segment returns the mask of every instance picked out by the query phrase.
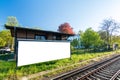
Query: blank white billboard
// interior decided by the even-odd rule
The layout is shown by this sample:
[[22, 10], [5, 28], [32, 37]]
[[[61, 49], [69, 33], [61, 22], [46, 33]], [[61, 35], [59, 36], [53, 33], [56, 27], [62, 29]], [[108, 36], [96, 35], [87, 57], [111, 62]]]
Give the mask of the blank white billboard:
[[17, 62], [17, 66], [20, 66], [32, 64], [36, 63], [49, 61], [54, 60], [66, 58], [69, 58], [70, 56], [70, 42], [47, 42], [31, 41], [18, 41], [18, 55]]

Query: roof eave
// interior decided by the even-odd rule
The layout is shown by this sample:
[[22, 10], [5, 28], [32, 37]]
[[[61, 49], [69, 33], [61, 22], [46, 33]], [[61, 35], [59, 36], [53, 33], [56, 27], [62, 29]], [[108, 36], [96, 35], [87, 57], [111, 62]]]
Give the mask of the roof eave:
[[14, 28], [18, 29], [29, 30], [38, 31], [50, 33], [58, 34], [70, 36], [74, 36], [76, 34], [70, 34], [58, 32], [51, 31], [41, 30], [28, 28], [21, 27], [9, 26], [5, 24], [5, 28], [8, 29], [16, 29]]

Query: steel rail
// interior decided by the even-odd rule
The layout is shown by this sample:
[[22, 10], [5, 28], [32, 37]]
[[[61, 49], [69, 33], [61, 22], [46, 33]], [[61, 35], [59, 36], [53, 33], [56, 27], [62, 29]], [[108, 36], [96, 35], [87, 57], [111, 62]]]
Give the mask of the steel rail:
[[[77, 80], [79, 80], [83, 79], [84, 76], [85, 79], [85, 76], [89, 76], [90, 74], [94, 74], [93, 73], [98, 71], [111, 64], [114, 62], [119, 58], [120, 58], [119, 56], [120, 56], [120, 55], [115, 56], [113, 58], [107, 59], [98, 63], [93, 65], [94, 64], [90, 65], [89, 65], [81, 69], [77, 69], [66, 73], [53, 78], [50, 80], [64, 80], [71, 77], [83, 72], [85, 72], [85, 71], [90, 69], [93, 68], [98, 68], [93, 70], [91, 71], [93, 72], [88, 72], [87, 74], [82, 76], [82, 77], [78, 77]], [[102, 66], [101, 67], [101, 65], [102, 65]], [[99, 66], [100, 66], [100, 67], [99, 68]]]
[[94, 73], [103, 69], [111, 64], [119, 59], [120, 59], [119, 57], [103, 65], [92, 71], [81, 77], [76, 80], [83, 80], [87, 77]]
[[113, 76], [110, 80], [115, 80], [120, 73], [120, 70], [118, 70]]

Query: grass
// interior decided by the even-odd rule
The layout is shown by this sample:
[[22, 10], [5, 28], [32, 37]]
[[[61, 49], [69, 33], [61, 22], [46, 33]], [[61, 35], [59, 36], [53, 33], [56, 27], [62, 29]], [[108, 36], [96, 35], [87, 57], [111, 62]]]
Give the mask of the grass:
[[[18, 67], [16, 71], [16, 62], [14, 61], [10, 61], [0, 60], [0, 80], [6, 78], [11, 80], [12, 79], [18, 77], [18, 78], [22, 76], [26, 76], [30, 74], [34, 74], [35, 73], [44, 71], [48, 70], [52, 70], [55, 69], [60, 68], [74, 64], [84, 61], [94, 58], [99, 57], [105, 55], [112, 54], [112, 52], [107, 52], [91, 53], [79, 53], [79, 49], [78, 51], [74, 51], [71, 56], [71, 58], [64, 59], [53, 61], [41, 63], [30, 65], [25, 66], [21, 67]], [[2, 54], [2, 58], [4, 59], [3, 56]]]

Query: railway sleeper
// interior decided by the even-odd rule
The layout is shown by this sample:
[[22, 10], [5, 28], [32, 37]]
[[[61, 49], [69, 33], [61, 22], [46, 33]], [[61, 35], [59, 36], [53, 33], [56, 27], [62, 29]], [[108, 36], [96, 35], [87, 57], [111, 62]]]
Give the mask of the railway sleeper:
[[98, 80], [100, 79], [92, 75], [90, 75], [90, 78], [92, 78], [92, 80]]
[[113, 76], [113, 74], [110, 74], [106, 72], [102, 71], [100, 71], [100, 73], [104, 73], [102, 74]]
[[120, 69], [120, 67], [116, 67], [114, 68], [107, 69], [105, 70], [114, 71], [112, 70], [117, 71]]
[[88, 80], [94, 80], [88, 77], [85, 78]]
[[97, 78], [91, 75], [90, 76], [86, 76], [86, 77], [82, 79], [78, 77], [76, 80], [99, 80]]
[[118, 77], [114, 80], [120, 80], [120, 78]]
[[116, 72], [113, 71], [103, 70], [104, 73], [110, 74], [114, 74]]
[[120, 80], [120, 76], [118, 76], [116, 77]]
[[101, 72], [96, 72], [97, 74], [105, 77], [110, 78], [113, 76], [109, 74], [99, 73]]
[[73, 77], [75, 80], [79, 79], [80, 75]]
[[120, 78], [120, 74], [118, 77]]
[[[71, 80], [75, 80], [72, 76], [70, 79]], [[69, 80], [69, 79], [68, 78], [68, 80]]]
[[101, 80], [109, 80], [110, 78], [105, 77], [97, 74], [93, 74], [93, 75]]
[[59, 79], [62, 80], [75, 80], [77, 79], [73, 77], [69, 77], [71, 78]]

